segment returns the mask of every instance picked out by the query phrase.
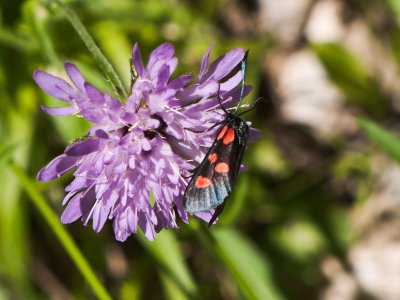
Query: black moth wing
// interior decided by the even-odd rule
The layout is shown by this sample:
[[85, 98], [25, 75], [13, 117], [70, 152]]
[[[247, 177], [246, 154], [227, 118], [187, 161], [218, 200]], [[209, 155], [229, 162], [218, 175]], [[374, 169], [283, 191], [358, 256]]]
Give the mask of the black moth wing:
[[240, 117], [236, 115], [232, 115], [231, 123], [235, 133], [235, 137], [233, 142], [232, 149], [229, 156], [229, 166], [234, 166], [230, 170], [230, 179], [234, 182], [240, 170], [241, 165], [246, 146], [249, 133], [249, 128], [245, 121]]
[[[199, 166], [195, 169], [191, 179], [185, 191], [184, 198], [184, 205], [185, 211], [189, 213], [193, 213], [210, 210], [211, 208], [215, 208], [218, 204], [211, 203], [211, 198], [216, 199], [216, 194], [213, 186], [212, 185], [212, 181], [214, 174], [214, 168], [212, 162], [208, 159], [211, 153], [219, 153], [222, 145], [222, 139], [219, 140], [215, 139], [212, 145], [203, 159]], [[209, 179], [211, 184], [206, 188], [200, 188], [196, 187], [196, 181], [200, 177]], [[221, 135], [221, 132], [226, 125], [226, 119], [221, 125], [221, 129], [218, 131], [217, 136]]]
[[[188, 185], [184, 195], [184, 206], [187, 213], [195, 213], [217, 208], [209, 223], [210, 226], [223, 210], [225, 201], [234, 187], [235, 180], [239, 172], [248, 137], [248, 126], [243, 119], [235, 114], [228, 113], [213, 143], [202, 162], [195, 171], [191, 180]], [[215, 159], [210, 159], [212, 155]]]

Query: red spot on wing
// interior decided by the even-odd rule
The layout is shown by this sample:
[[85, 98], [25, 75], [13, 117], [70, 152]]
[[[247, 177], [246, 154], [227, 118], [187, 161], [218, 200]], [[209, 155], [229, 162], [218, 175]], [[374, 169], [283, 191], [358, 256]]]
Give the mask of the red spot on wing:
[[225, 163], [218, 163], [215, 167], [215, 169], [214, 167], [215, 172], [220, 173], [225, 173], [229, 172], [229, 165]]
[[228, 144], [232, 142], [233, 140], [234, 142], [235, 132], [232, 128], [229, 128], [224, 137], [223, 142], [224, 144]]
[[199, 176], [196, 178], [195, 185], [198, 188], [205, 188], [211, 185], [211, 180], [207, 178], [202, 176]]
[[228, 129], [228, 127], [226, 124], [221, 131], [219, 133], [217, 137], [217, 140], [219, 140], [224, 137], [225, 134]]
[[218, 156], [217, 153], [211, 153], [213, 154], [209, 155], [208, 160], [212, 163], [213, 163], [217, 160]]

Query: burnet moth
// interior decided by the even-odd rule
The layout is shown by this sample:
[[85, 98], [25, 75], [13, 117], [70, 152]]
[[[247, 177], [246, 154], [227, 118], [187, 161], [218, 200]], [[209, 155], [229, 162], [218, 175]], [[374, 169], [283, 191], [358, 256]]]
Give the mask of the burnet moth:
[[242, 83], [240, 96], [238, 104], [234, 112], [229, 112], [219, 103], [225, 113], [225, 117], [213, 143], [200, 165], [196, 168], [184, 194], [184, 208], [186, 212], [191, 214], [216, 209], [208, 224], [210, 227], [222, 212], [227, 198], [233, 189], [236, 178], [239, 172], [248, 137], [249, 133], [249, 127], [241, 117], [237, 112], [244, 94], [246, 65], [248, 52], [247, 50], [241, 63], [242, 79]]

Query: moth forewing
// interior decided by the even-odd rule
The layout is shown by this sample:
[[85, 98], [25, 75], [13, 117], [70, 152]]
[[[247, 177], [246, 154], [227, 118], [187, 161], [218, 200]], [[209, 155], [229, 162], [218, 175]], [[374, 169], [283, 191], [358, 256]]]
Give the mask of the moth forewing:
[[216, 210], [210, 221], [209, 225], [211, 225], [222, 211], [226, 199], [234, 188], [234, 183], [239, 172], [248, 136], [248, 127], [244, 120], [235, 114], [227, 114], [226, 118], [217, 134], [214, 142], [207, 153], [202, 162], [196, 170], [185, 192], [184, 199], [185, 210], [189, 213], [194, 213], [216, 209]]

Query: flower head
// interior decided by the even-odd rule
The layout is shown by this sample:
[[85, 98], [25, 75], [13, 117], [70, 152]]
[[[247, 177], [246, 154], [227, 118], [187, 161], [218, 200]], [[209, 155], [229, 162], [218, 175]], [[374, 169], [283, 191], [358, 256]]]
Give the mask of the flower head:
[[[63, 175], [70, 170], [74, 170], [74, 179], [66, 188], [67, 193], [62, 204], [67, 205], [61, 217], [62, 223], [70, 223], [80, 218], [86, 226], [91, 219], [93, 228], [97, 232], [101, 230], [107, 219], [112, 219], [116, 238], [123, 241], [140, 227], [148, 240], [154, 240], [156, 232], [164, 228], [176, 228], [176, 211], [184, 222], [188, 222], [187, 215], [183, 208], [183, 196], [191, 170], [200, 162], [214, 138], [215, 130], [207, 130], [213, 123], [221, 121], [224, 117], [217, 98], [218, 89], [225, 109], [231, 107], [238, 101], [240, 92], [241, 72], [230, 75], [243, 58], [245, 52], [241, 49], [234, 49], [210, 64], [208, 62], [211, 46], [203, 58], [199, 75], [190, 86], [193, 75], [182, 75], [172, 80], [170, 78], [178, 63], [172, 44], [162, 44], [151, 53], [146, 67], [142, 62], [139, 47], [133, 46], [132, 61], [137, 73], [128, 98], [123, 103], [107, 94], [100, 91], [85, 80], [76, 66], [70, 63], [65, 63], [65, 69], [73, 85], [62, 79], [41, 71], [34, 72], [34, 80], [47, 94], [70, 104], [65, 107], [53, 108], [43, 107], [44, 111], [52, 115], [59, 116], [79, 114], [93, 124], [84, 138], [67, 147], [64, 153], [53, 160], [38, 173], [38, 179], [42, 181], [50, 181]], [[211, 212], [199, 213], [198, 216], [209, 222]], [[249, 87], [245, 87], [245, 93], [249, 93]]]

